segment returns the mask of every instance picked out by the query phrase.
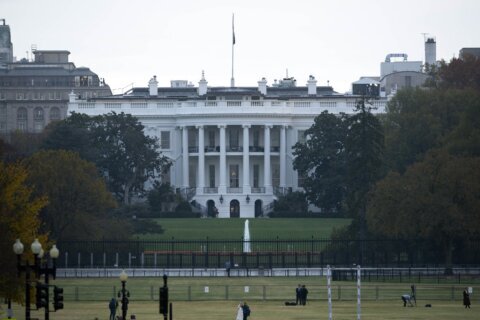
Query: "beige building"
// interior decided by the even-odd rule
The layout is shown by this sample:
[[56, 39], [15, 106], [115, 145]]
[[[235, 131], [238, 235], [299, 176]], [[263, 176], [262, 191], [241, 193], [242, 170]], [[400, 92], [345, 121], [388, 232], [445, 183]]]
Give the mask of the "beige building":
[[4, 136], [13, 131], [32, 132], [40, 132], [52, 121], [64, 119], [67, 115], [68, 94], [73, 91], [83, 98], [101, 97], [111, 95], [111, 91], [108, 85], [87, 67], [76, 67], [74, 63], [68, 61], [69, 51], [61, 50], [33, 50], [33, 60], [25, 59], [15, 61], [9, 26], [5, 24], [5, 20], [0, 20], [0, 70], [0, 135]]

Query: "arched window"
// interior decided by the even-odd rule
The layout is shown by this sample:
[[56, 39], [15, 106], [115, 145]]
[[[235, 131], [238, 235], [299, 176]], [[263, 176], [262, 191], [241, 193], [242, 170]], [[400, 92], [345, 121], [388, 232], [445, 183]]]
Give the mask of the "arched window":
[[17, 129], [21, 131], [27, 131], [27, 126], [28, 116], [27, 109], [22, 107], [17, 110]]
[[43, 122], [44, 118], [44, 112], [43, 108], [38, 107], [34, 109], [34, 120], [39, 121], [37, 120], [42, 120]]
[[56, 120], [60, 120], [60, 111], [58, 107], [52, 107], [50, 110], [49, 117], [50, 115], [50, 120], [52, 121]]
[[44, 112], [43, 108], [38, 107], [34, 109], [33, 119], [34, 117], [34, 131], [36, 132], [40, 132], [43, 130], [44, 126]]

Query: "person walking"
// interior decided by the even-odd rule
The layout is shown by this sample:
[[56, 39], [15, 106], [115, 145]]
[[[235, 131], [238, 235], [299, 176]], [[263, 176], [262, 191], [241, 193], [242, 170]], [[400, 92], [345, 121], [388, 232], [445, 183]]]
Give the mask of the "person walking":
[[117, 309], [118, 304], [115, 298], [112, 298], [109, 303], [110, 315], [109, 320], [115, 320], [116, 309]]
[[471, 303], [470, 300], [470, 296], [468, 288], [465, 288], [464, 292], [463, 290], [463, 304], [465, 307], [466, 308], [470, 308]]
[[247, 303], [245, 301], [242, 306], [243, 316], [243, 320], [247, 320], [247, 319], [250, 315], [251, 311]]
[[240, 303], [237, 308], [236, 320], [243, 320], [244, 317], [243, 312], [243, 303]]

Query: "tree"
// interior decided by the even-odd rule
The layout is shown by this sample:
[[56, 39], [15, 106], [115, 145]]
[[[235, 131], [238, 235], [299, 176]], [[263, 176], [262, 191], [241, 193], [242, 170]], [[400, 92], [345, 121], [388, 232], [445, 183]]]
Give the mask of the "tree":
[[349, 214], [358, 220], [359, 236], [363, 240], [366, 236], [366, 224], [365, 220], [366, 210], [367, 194], [381, 176], [383, 171], [384, 137], [383, 129], [380, 122], [371, 112], [371, 108], [364, 97], [358, 103], [356, 107], [356, 113], [349, 118], [345, 146], [346, 144], [347, 190], [347, 205]]
[[[60, 150], [39, 151], [24, 162], [29, 171], [28, 181], [35, 189], [35, 195], [46, 195], [49, 200], [48, 205], [41, 211], [42, 229], [50, 232], [51, 238], [58, 240], [85, 239], [118, 238], [122, 235], [126, 236], [124, 231], [119, 234], [112, 234], [113, 229], [117, 227], [124, 229], [124, 222], [113, 219], [108, 214], [116, 205], [114, 198], [107, 189], [103, 180], [99, 175], [97, 169], [93, 164], [82, 159], [75, 152]], [[105, 229], [107, 219], [111, 220]]]
[[176, 196], [170, 184], [168, 183], [162, 183], [155, 181], [153, 185], [153, 188], [149, 191], [147, 195], [148, 203], [152, 212], [160, 212], [164, 211], [164, 207], [168, 204], [176, 201]]
[[346, 170], [346, 155], [345, 142], [347, 130], [347, 116], [343, 114], [337, 116], [324, 111], [314, 119], [314, 124], [304, 134], [309, 138], [303, 143], [297, 143], [294, 147], [293, 155], [295, 156], [293, 163], [294, 169], [304, 176], [304, 188], [308, 201], [322, 210], [322, 212], [341, 212], [346, 192], [345, 178]]
[[92, 131], [95, 125], [97, 118], [89, 116], [85, 114], [73, 113], [70, 116], [63, 120], [50, 123], [45, 130], [45, 139], [43, 140], [41, 148], [48, 150], [68, 150], [76, 152], [84, 159], [95, 163], [99, 157], [99, 152], [93, 142]]
[[158, 143], [158, 139], [147, 136], [143, 133], [144, 127], [137, 119], [130, 115], [123, 113], [117, 114], [113, 112], [105, 115], [97, 120], [97, 125], [93, 130], [94, 143], [102, 153], [100, 158], [96, 162], [103, 172], [106, 177], [110, 190], [115, 193], [118, 199], [122, 200], [125, 204], [129, 204], [134, 193], [144, 194], [144, 184], [149, 178], [153, 179], [157, 173], [164, 173], [170, 164], [167, 158], [160, 156]]
[[[33, 242], [34, 238], [38, 238], [44, 245], [47, 240], [47, 236], [39, 232], [40, 223], [39, 212], [47, 203], [46, 197], [35, 197], [31, 188], [26, 185], [27, 173], [24, 167], [18, 164], [6, 164], [0, 161], [0, 249], [2, 253], [2, 257], [0, 260], [0, 297], [10, 298], [14, 301], [22, 301], [24, 294], [24, 290], [25, 284], [23, 279], [17, 277], [16, 262], [16, 257], [12, 250], [12, 245], [18, 237], [25, 244], [29, 244]], [[25, 250], [25, 255], [33, 265], [33, 256], [29, 250]]]
[[144, 183], [158, 174], [166, 172], [170, 165], [170, 161], [159, 153], [158, 139], [144, 135], [144, 126], [133, 116], [123, 113], [118, 114], [114, 112], [93, 118], [80, 114], [74, 114], [63, 122], [53, 125], [44, 144], [44, 148], [51, 149], [63, 149], [77, 151], [81, 157], [94, 162], [106, 180], [109, 190], [114, 193], [118, 200], [128, 205], [134, 195], [144, 195]]
[[408, 238], [422, 237], [438, 244], [443, 248], [446, 266], [452, 266], [453, 243], [457, 239], [466, 239], [480, 236], [480, 196], [480, 157], [457, 157], [450, 155], [444, 150], [429, 152], [424, 160], [409, 167], [404, 174], [393, 172], [389, 173], [383, 180], [378, 182], [372, 193], [368, 204], [367, 219], [370, 230], [380, 235]]
[[304, 217], [308, 216], [308, 204], [305, 193], [301, 192], [292, 192], [282, 196], [280, 196], [278, 200], [274, 202], [274, 206], [273, 211], [270, 215], [273, 217]]

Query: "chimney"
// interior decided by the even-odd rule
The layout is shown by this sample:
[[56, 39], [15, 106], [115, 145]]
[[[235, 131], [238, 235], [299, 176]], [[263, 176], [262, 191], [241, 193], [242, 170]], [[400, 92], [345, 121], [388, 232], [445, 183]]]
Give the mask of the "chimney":
[[308, 91], [308, 95], [316, 95], [317, 93], [317, 88], [316, 84], [317, 82], [314, 77], [315, 76], [310, 75], [309, 78], [309, 80], [307, 82]]
[[436, 42], [435, 38], [431, 37], [429, 38], [427, 38], [425, 42], [425, 64], [434, 65], [436, 64]]
[[149, 85], [149, 95], [152, 96], [157, 96], [158, 94], [158, 80], [157, 82], [156, 77], [155, 74], [151, 80], [150, 78]]
[[205, 95], [207, 92], [207, 86], [208, 82], [205, 79], [204, 75], [204, 71], [202, 71], [202, 77], [200, 81], [199, 80], [198, 94], [201, 95]]
[[267, 93], [267, 81], [264, 77], [259, 81], [258, 82], [258, 90], [259, 90], [261, 94], [266, 95]]

